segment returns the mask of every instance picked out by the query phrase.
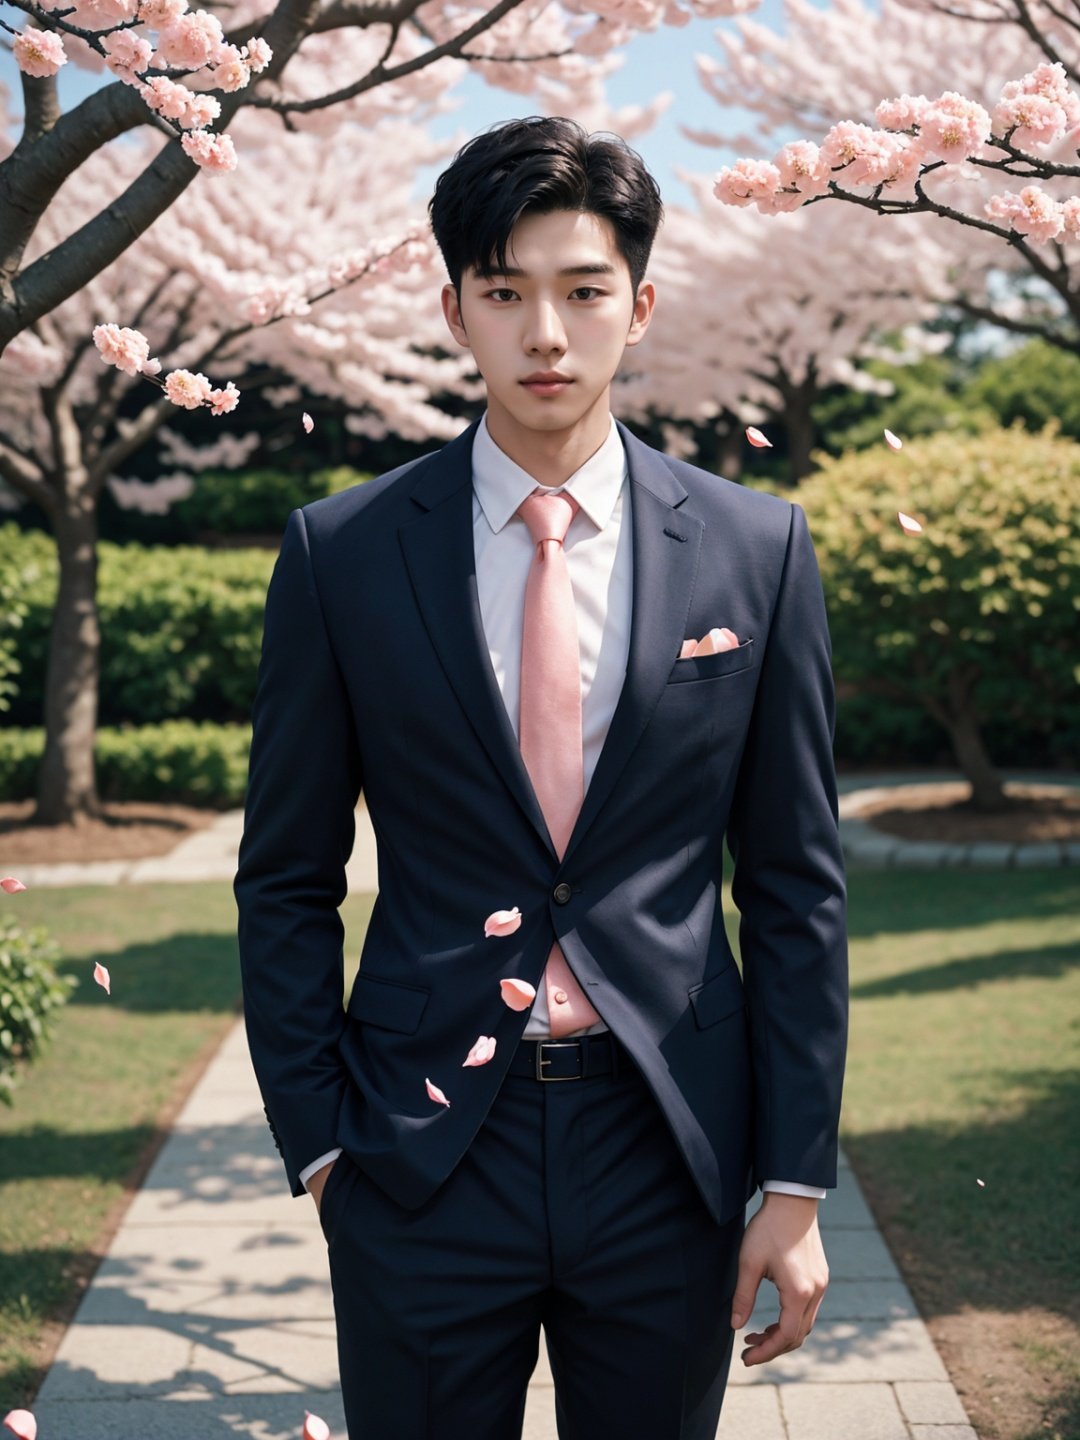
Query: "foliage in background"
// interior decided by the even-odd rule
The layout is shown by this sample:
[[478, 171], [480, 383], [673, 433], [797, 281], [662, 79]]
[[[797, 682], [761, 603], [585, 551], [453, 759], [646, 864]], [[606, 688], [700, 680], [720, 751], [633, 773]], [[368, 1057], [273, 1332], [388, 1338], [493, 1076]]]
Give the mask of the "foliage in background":
[[0, 918], [0, 1102], [10, 1107], [13, 1103], [13, 1093], [22, 1079], [24, 1068], [40, 1055], [52, 1037], [54, 1012], [65, 1003], [78, 982], [74, 976], [58, 974], [54, 967], [61, 957], [60, 948], [40, 925], [24, 931], [10, 915]]
[[[899, 454], [885, 447], [835, 458], [822, 456], [822, 469], [797, 492], [812, 530], [826, 592], [837, 680], [862, 692], [921, 706], [948, 732], [958, 764], [972, 782], [976, 803], [989, 809], [1002, 803], [1001, 785], [986, 749], [984, 729], [989, 720], [1005, 721], [1045, 735], [1068, 757], [1080, 731], [1080, 668], [1075, 647], [1080, 605], [1080, 535], [1075, 526], [1080, 482], [1080, 447], [1056, 434], [1052, 425], [1035, 437], [1018, 426], [973, 437], [943, 434], [906, 444]], [[922, 521], [922, 534], [907, 535], [897, 521], [898, 510]]]

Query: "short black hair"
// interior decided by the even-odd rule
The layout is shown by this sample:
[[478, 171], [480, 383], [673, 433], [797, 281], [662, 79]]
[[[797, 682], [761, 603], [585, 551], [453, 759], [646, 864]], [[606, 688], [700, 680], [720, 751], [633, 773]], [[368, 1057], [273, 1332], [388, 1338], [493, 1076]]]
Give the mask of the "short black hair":
[[654, 239], [664, 215], [659, 186], [636, 151], [611, 132], [588, 133], [579, 123], [564, 117], [531, 116], [495, 124], [465, 144], [437, 180], [428, 208], [432, 229], [460, 303], [462, 273], [468, 268], [485, 277], [506, 266], [506, 250], [513, 227], [523, 215], [566, 210], [595, 214], [612, 222], [618, 250], [628, 265], [634, 298], [645, 274]]

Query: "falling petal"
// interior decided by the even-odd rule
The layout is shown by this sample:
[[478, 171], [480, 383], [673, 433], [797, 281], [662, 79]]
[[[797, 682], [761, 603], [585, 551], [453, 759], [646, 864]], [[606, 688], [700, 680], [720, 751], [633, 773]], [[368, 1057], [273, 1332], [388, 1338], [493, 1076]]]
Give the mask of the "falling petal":
[[23, 1409], [14, 1409], [5, 1414], [2, 1424], [21, 1440], [36, 1440], [37, 1432], [37, 1423], [35, 1417], [30, 1411]]
[[309, 1411], [305, 1410], [305, 1421], [302, 1434], [302, 1440], [330, 1440], [330, 1429], [326, 1421]]
[[887, 427], [884, 431], [884, 435], [887, 443], [895, 452], [902, 448], [903, 442], [892, 432]]
[[93, 975], [94, 980], [105, 989], [107, 993], [111, 994], [110, 985], [110, 977], [108, 969], [101, 962], [96, 962], [95, 965]]
[[445, 1106], [449, 1107], [450, 1103], [441, 1089], [433, 1083], [430, 1079], [426, 1079], [426, 1087], [429, 1098]]
[[510, 910], [498, 910], [489, 915], [485, 921], [484, 928], [486, 938], [496, 936], [501, 937], [511, 934], [521, 926], [522, 918], [519, 908], [515, 906]]
[[514, 978], [500, 980], [500, 986], [503, 1000], [513, 1011], [523, 1011], [531, 1005], [536, 995], [535, 987], [525, 981]]
[[921, 533], [923, 527], [920, 522], [903, 512], [897, 512], [900, 525], [906, 532], [912, 534]]
[[303, 412], [302, 421], [304, 428], [307, 433], [311, 433], [314, 427], [314, 423], [311, 416], [307, 412]]
[[985, 1188], [985, 1182], [981, 1178], [977, 1178], [976, 1182], [980, 1187]]
[[746, 436], [751, 445], [757, 448], [772, 448], [772, 442], [758, 429], [754, 427], [747, 427], [746, 432]]
[[[21, 881], [14, 877], [8, 877], [0, 878], [0, 887], [8, 893], [15, 893], [26, 890], [27, 887]], [[11, 1412], [14, 1413], [24, 1413], [22, 1412]]]
[[488, 1063], [494, 1056], [496, 1045], [496, 1037], [481, 1035], [472, 1047], [462, 1067], [477, 1066]]

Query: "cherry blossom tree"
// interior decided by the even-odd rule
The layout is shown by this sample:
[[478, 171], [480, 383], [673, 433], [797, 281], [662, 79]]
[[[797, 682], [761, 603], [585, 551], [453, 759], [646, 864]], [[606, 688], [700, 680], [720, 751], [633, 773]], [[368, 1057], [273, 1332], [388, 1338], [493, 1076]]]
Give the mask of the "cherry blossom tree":
[[814, 434], [811, 409], [824, 387], [839, 384], [890, 394], [892, 386], [859, 369], [857, 361], [875, 358], [906, 364], [947, 344], [949, 337], [925, 329], [952, 296], [953, 249], [924, 216], [883, 228], [876, 217], [820, 207], [769, 220], [751, 211], [732, 211], [716, 200], [706, 177], [683, 174], [699, 205], [696, 213], [670, 207], [650, 260], [650, 276], [657, 285], [657, 302], [647, 337], [626, 359], [632, 370], [617, 392], [621, 415], [644, 420], [648, 412], [701, 425], [713, 422], [731, 443], [722, 472], [734, 479], [747, 421], [756, 426], [776, 417], [784, 426], [788, 438], [789, 478], [795, 482], [810, 472]]
[[[1080, 351], [1080, 11], [1046, 0], [881, 0], [880, 11], [859, 0], [841, 0], [821, 10], [804, 0], [787, 0], [783, 36], [745, 16], [717, 36], [725, 58], [698, 58], [701, 81], [720, 104], [739, 103], [757, 116], [759, 140], [741, 143], [747, 156], [718, 174], [714, 192], [726, 205], [754, 206], [769, 216], [833, 199], [885, 216], [922, 213], [964, 230], [963, 245], [955, 245], [959, 283], [956, 303], [966, 314], [1020, 334], [1039, 335], [1068, 350]], [[995, 294], [986, 286], [988, 252], [1003, 272], [1035, 281], [1034, 295]], [[770, 157], [768, 142], [794, 131], [815, 137], [786, 142]], [[703, 144], [717, 144], [721, 136], [694, 131]]]
[[[23, 134], [0, 160], [0, 350], [105, 270], [176, 201], [202, 170], [214, 180], [236, 168], [249, 171], [248, 191], [258, 187], [258, 176], [226, 130], [239, 112], [259, 116], [264, 141], [296, 130], [328, 135], [347, 122], [372, 131], [382, 120], [406, 117], [419, 124], [447, 105], [448, 93], [470, 68], [498, 89], [535, 96], [553, 112], [573, 113], [586, 124], [602, 105], [604, 80], [621, 62], [616, 51], [638, 32], [733, 12], [733, 0], [596, 0], [592, 4], [499, 0], [491, 6], [444, 0], [324, 0], [321, 5], [282, 0], [269, 13], [254, 0], [231, 0], [220, 16], [175, 0], [0, 0], [0, 33], [9, 32], [23, 87]], [[93, 211], [30, 259], [29, 244], [68, 179], [98, 151], [116, 152], [124, 138], [145, 127], [165, 139], [138, 173], [105, 187]], [[66, 112], [60, 109], [55, 75], [67, 61], [117, 76]], [[623, 116], [623, 135], [647, 128], [672, 98], [669, 94]], [[21, 32], [2, 17], [5, 7], [29, 17]]]

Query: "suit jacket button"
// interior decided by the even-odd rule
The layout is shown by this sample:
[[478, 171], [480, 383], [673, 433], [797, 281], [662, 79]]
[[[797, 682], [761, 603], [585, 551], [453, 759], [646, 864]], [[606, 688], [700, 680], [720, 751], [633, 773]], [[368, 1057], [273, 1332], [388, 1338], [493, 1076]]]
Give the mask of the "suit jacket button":
[[567, 882], [561, 882], [554, 888], [553, 895], [554, 901], [560, 905], [564, 905], [568, 903], [572, 897], [572, 888]]

